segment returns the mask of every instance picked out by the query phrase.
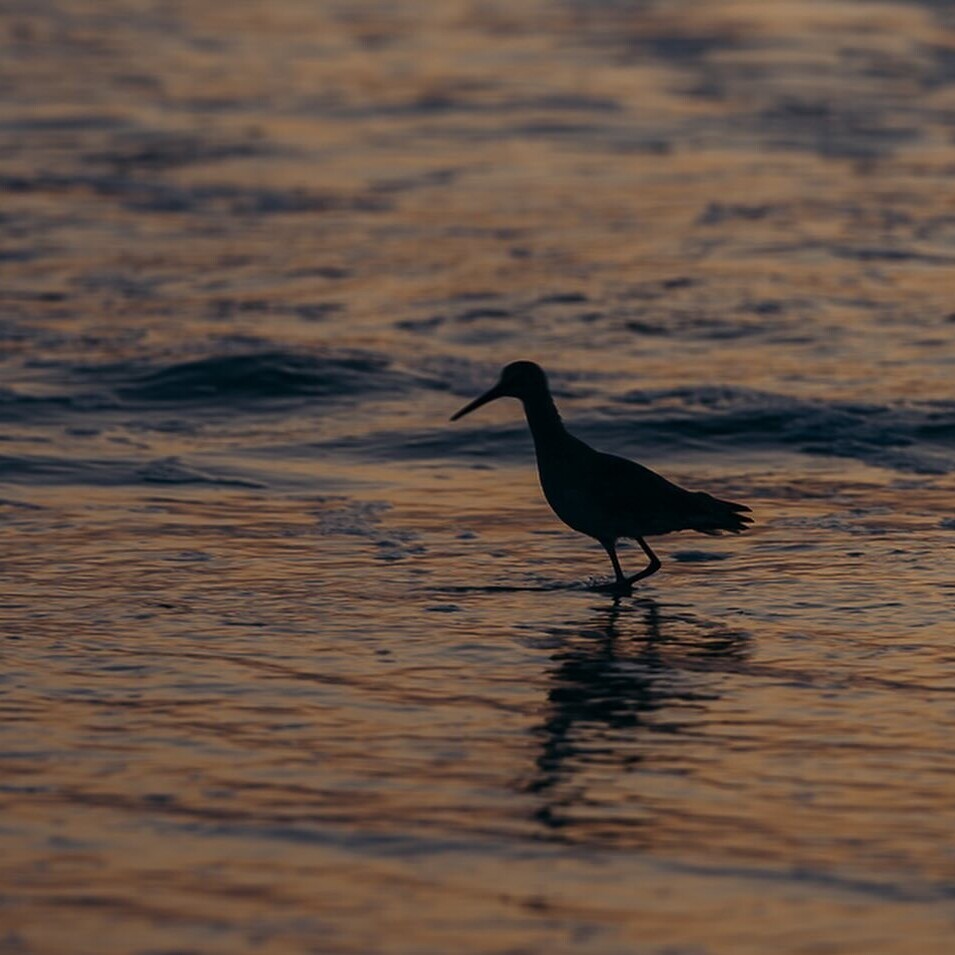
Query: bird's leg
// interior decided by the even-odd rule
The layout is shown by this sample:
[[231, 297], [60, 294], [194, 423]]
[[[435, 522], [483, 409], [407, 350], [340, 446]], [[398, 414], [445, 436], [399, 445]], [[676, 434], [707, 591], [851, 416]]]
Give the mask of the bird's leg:
[[649, 559], [650, 562], [645, 569], [636, 574], [625, 579], [628, 585], [647, 577], [655, 573], [661, 568], [662, 564], [643, 538], [635, 538]]
[[612, 563], [615, 574], [615, 583], [608, 588], [614, 592], [630, 593], [630, 583], [623, 573], [615, 548], [615, 541], [610, 541], [602, 540], [601, 543], [605, 549]]

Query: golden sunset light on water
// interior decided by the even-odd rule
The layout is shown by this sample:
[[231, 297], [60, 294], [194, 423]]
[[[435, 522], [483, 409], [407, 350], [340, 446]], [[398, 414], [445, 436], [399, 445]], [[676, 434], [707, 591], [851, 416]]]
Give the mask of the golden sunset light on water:
[[0, 955], [949, 955], [955, 942], [955, 227], [955, 7], [936, 2], [692, 0], [457, 2], [41, 0], [7, 4], [0, 19], [0, 564]]

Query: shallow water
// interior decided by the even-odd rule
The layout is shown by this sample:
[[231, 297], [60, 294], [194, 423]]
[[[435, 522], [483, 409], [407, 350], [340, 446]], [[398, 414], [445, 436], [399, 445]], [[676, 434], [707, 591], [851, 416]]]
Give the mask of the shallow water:
[[[754, 2], [310, 3], [35, 2], [8, 4], [0, 28], [0, 512], [4, 520], [0, 753], [0, 951], [15, 953], [653, 953], [942, 953], [955, 935], [955, 647], [954, 145], [955, 22], [944, 3]], [[587, 589], [610, 574], [600, 547], [562, 528], [541, 500], [519, 407], [501, 401], [451, 426], [446, 417], [493, 382], [501, 363], [521, 356], [543, 362], [572, 431], [690, 485], [752, 505], [758, 524], [740, 539], [675, 536], [657, 542], [665, 570], [623, 601]]]

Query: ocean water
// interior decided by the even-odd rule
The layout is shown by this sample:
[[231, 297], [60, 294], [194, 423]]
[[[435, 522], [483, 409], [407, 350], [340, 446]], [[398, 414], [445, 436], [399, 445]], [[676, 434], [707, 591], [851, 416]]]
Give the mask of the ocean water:
[[[11, 955], [280, 955], [560, 955], [875, 955], [951, 953], [955, 936], [955, 164], [955, 17], [948, 3], [611, 0], [167, 3], [144, 0], [10, 0], [0, 16], [0, 713], [0, 952]], [[684, 484], [751, 505], [757, 524], [738, 539], [679, 534], [654, 542], [665, 568], [621, 601], [589, 589], [611, 575], [601, 547], [561, 526], [543, 502], [519, 405], [501, 400], [452, 425], [447, 418], [519, 357], [544, 364], [570, 430], [601, 448], [630, 456]], [[638, 570], [642, 554], [625, 548], [624, 568]]]

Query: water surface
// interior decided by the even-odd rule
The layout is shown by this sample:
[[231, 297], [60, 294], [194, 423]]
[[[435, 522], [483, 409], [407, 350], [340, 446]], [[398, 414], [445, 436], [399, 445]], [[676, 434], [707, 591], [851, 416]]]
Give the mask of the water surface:
[[[601, 954], [948, 953], [955, 930], [954, 752], [955, 318], [954, 308], [955, 27], [944, 3], [707, 2], [343, 3], [282, 0], [236, 4], [45, 0], [7, 6], [0, 30], [0, 506], [3, 521], [0, 702], [0, 951], [15, 953], [597, 953]], [[602, 448], [633, 456], [684, 484], [752, 505], [758, 524], [740, 539], [679, 535], [658, 542], [665, 569], [620, 602], [587, 589], [611, 571], [599, 546], [562, 528], [541, 499], [518, 406], [501, 401], [451, 426], [446, 418], [518, 357], [545, 364], [570, 429]], [[636, 547], [621, 555], [631, 573], [642, 563]]]

